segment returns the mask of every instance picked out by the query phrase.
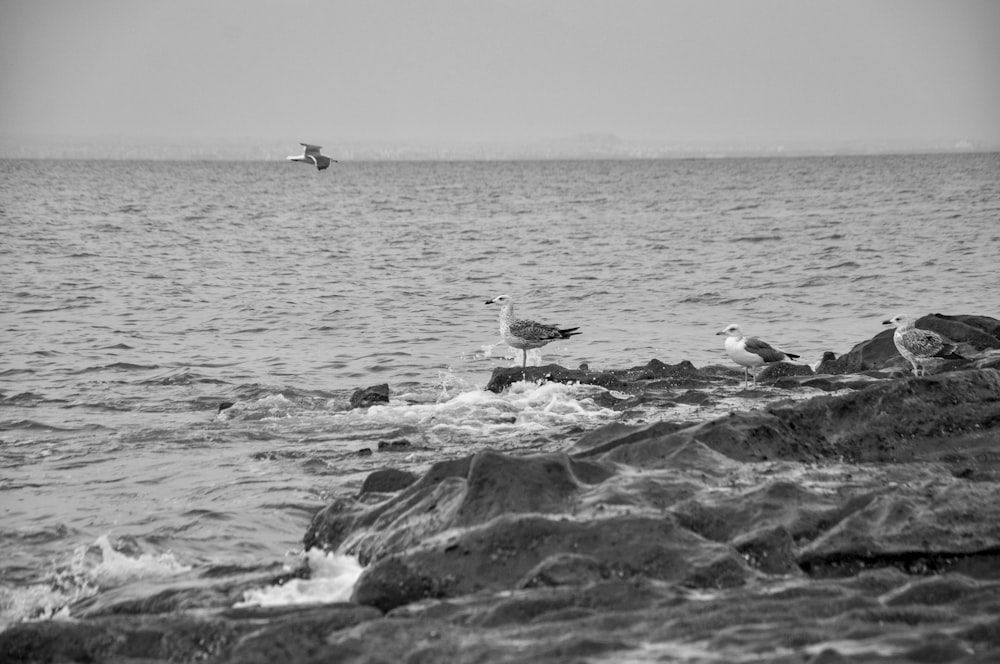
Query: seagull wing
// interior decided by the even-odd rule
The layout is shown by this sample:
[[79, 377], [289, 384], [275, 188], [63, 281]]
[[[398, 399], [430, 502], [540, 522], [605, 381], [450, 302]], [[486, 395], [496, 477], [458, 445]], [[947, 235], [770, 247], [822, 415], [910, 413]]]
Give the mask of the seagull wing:
[[564, 338], [562, 333], [557, 326], [547, 325], [528, 320], [514, 320], [510, 326], [510, 334], [515, 337], [531, 341], [543, 341]]
[[299, 143], [304, 147], [304, 154], [308, 156], [319, 154], [322, 148], [323, 147], [319, 146], [303, 143]]
[[799, 357], [787, 354], [774, 348], [766, 342], [756, 337], [750, 337], [745, 339], [745, 350], [761, 357], [766, 363], [783, 361], [786, 357]]
[[332, 160], [328, 157], [320, 154], [312, 155], [319, 171], [329, 167]]
[[919, 357], [932, 356], [939, 352], [943, 348], [944, 344], [942, 338], [934, 332], [927, 330], [913, 328], [900, 335], [900, 343], [905, 349], [914, 355]]

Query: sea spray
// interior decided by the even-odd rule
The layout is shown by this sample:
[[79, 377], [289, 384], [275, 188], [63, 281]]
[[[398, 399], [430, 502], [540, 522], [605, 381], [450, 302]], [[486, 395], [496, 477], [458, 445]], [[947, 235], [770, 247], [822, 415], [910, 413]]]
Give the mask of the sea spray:
[[102, 534], [92, 544], [79, 546], [72, 552], [69, 562], [54, 569], [45, 582], [14, 588], [0, 588], [0, 627], [19, 621], [69, 617], [68, 607], [78, 601], [95, 595], [101, 591], [139, 581], [169, 578], [191, 570], [190, 566], [183, 564], [170, 552], [142, 552], [135, 541], [130, 538], [119, 539], [113, 544], [108, 534]]
[[317, 549], [311, 549], [304, 554], [311, 574], [308, 579], [294, 578], [284, 583], [245, 592], [243, 600], [234, 604], [236, 608], [251, 606], [279, 606], [342, 602], [349, 601], [355, 583], [361, 574], [362, 568], [356, 557], [334, 553], [327, 553]]

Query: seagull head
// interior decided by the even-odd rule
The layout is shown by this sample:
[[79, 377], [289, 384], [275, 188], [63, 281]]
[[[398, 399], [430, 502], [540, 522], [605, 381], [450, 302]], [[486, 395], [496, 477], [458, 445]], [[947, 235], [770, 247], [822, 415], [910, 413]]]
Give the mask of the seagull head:
[[497, 304], [506, 305], [512, 301], [511, 295], [503, 294], [486, 301], [485, 304], [489, 305], [492, 304]]
[[738, 324], [732, 323], [716, 333], [716, 335], [726, 335], [732, 337], [739, 338], [743, 336], [741, 328]]
[[883, 325], [890, 325], [902, 329], [907, 329], [914, 326], [915, 320], [911, 315], [904, 313], [900, 313], [887, 320], [883, 321]]

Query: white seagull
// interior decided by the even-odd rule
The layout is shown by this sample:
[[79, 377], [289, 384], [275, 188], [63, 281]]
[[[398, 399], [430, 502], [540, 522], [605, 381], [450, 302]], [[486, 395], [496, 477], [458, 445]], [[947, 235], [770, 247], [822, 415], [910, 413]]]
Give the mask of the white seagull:
[[326, 169], [331, 163], [336, 163], [338, 161], [320, 153], [323, 147], [304, 143], [300, 143], [303, 147], [303, 155], [295, 155], [287, 157], [287, 160], [298, 162], [315, 164], [318, 170]]
[[954, 359], [967, 359], [955, 352], [956, 347], [953, 343], [947, 342], [939, 335], [933, 331], [915, 328], [915, 318], [906, 314], [899, 314], [888, 320], [883, 321], [883, 325], [892, 325], [896, 327], [893, 337], [894, 343], [901, 356], [912, 364], [914, 376], [926, 375], [925, 362], [933, 358]]
[[720, 335], [726, 334], [725, 348], [730, 358], [739, 365], [744, 367], [745, 381], [745, 388], [748, 383], [748, 375], [752, 367], [754, 387], [756, 385], [756, 369], [765, 364], [780, 362], [787, 359], [791, 360], [798, 359], [799, 355], [792, 354], [776, 349], [766, 342], [755, 337], [745, 337], [739, 325], [733, 323], [715, 334]]
[[500, 304], [501, 308], [499, 317], [500, 325], [500, 333], [505, 343], [514, 348], [522, 350], [523, 359], [522, 368], [526, 367], [526, 350], [538, 348], [558, 339], [567, 339], [572, 336], [579, 334], [578, 327], [561, 329], [557, 326], [543, 324], [529, 320], [519, 320], [513, 318], [513, 301], [510, 295], [500, 295], [485, 302], [485, 304]]

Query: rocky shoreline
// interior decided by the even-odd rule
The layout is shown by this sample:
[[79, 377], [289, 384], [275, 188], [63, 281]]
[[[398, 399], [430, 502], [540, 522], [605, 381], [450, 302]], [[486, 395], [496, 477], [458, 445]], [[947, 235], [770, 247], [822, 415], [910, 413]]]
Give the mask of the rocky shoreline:
[[[817, 367], [777, 365], [760, 372], [758, 389], [742, 390], [742, 373], [735, 368], [651, 362], [642, 367], [604, 372], [549, 366], [495, 370], [487, 390], [501, 391], [518, 379], [580, 382], [606, 387], [603, 405], [621, 411], [622, 420], [572, 437], [560, 451], [514, 455], [487, 449], [435, 464], [421, 476], [392, 466], [371, 475], [359, 495], [339, 497], [316, 514], [304, 538], [305, 547], [355, 554], [365, 567], [350, 602], [275, 608], [233, 608], [247, 590], [309, 576], [309, 569], [206, 570], [159, 587], [113, 589], [71, 607], [72, 620], [26, 622], [0, 633], [0, 660], [5, 662], [164, 661], [245, 662], [647, 662], [1000, 662], [1000, 320], [977, 316], [928, 316], [917, 323], [961, 343], [967, 360], [941, 362], [927, 377], [913, 378], [886, 331], [837, 358], [829, 353]], [[644, 421], [641, 413], [682, 406], [702, 408], [708, 416]], [[748, 408], [729, 410], [734, 393]]]

